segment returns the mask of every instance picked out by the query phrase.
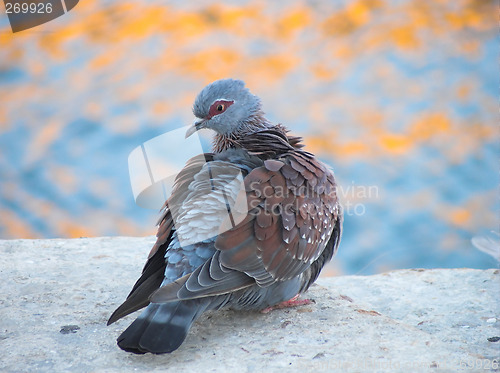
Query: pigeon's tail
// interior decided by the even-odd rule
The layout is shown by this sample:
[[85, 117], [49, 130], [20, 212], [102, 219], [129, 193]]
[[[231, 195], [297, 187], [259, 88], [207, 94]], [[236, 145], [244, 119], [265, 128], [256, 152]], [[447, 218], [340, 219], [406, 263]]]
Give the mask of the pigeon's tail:
[[209, 303], [205, 301], [194, 300], [190, 301], [181, 301], [158, 304], [151, 303], [135, 321], [118, 337], [117, 342], [120, 348], [127, 351], [139, 354], [150, 352], [155, 354], [168, 353], [172, 352], [178, 348], [184, 340], [193, 322], [206, 310]]

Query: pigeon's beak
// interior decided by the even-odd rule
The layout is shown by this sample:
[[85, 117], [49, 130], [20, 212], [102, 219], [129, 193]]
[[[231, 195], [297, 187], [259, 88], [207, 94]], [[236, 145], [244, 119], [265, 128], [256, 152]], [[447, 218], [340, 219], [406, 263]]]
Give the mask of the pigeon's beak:
[[189, 127], [185, 135], [185, 139], [189, 137], [197, 131], [205, 127], [206, 120], [204, 119], [200, 120], [195, 122], [191, 127]]

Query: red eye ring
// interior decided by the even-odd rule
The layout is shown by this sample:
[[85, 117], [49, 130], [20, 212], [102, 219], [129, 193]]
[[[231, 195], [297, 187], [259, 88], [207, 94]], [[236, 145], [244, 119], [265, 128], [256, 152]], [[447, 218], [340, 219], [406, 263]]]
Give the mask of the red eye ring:
[[234, 104], [234, 101], [226, 100], [215, 100], [217, 101], [213, 102], [209, 110], [209, 112], [207, 118], [209, 119], [224, 112], [233, 104]]

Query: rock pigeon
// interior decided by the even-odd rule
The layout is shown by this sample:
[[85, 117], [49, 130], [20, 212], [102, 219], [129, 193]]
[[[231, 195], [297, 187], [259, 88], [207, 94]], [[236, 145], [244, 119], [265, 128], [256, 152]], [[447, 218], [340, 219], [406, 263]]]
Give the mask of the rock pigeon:
[[[171, 353], [182, 344], [193, 322], [205, 311], [226, 307], [238, 310], [265, 310], [280, 304], [290, 305], [296, 303], [297, 296], [305, 292], [317, 278], [321, 270], [337, 250], [341, 237], [343, 216], [336, 192], [336, 183], [332, 171], [310, 153], [302, 149], [301, 138], [290, 135], [283, 125], [274, 125], [264, 117], [259, 98], [251, 93], [240, 80], [222, 79], [209, 84], [198, 94], [192, 110], [198, 120], [187, 131], [186, 138], [202, 128], [215, 131], [213, 151], [191, 158], [176, 178], [171, 196], [165, 203], [160, 217], [157, 238], [140, 277], [125, 301], [110, 317], [108, 325], [137, 310], [146, 307], [139, 316], [117, 339], [118, 346], [126, 351], [137, 353]], [[240, 218], [226, 229], [220, 227], [229, 222], [217, 218], [222, 210], [227, 214], [228, 206], [225, 197], [232, 201], [243, 198], [243, 208], [233, 205]], [[239, 173], [242, 177], [243, 191], [232, 193], [231, 188], [213, 188], [236, 179]], [[223, 189], [228, 193], [219, 193]]]

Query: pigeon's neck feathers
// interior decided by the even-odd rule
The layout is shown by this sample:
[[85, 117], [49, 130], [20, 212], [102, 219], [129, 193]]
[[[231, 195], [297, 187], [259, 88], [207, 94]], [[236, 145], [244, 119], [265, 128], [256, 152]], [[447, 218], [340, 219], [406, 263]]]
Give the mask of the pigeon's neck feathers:
[[227, 134], [216, 134], [214, 138], [213, 145], [213, 153], [219, 153], [233, 147], [238, 143], [240, 139], [262, 130], [268, 129], [274, 126], [265, 118], [263, 113], [260, 111], [249, 118], [236, 129], [232, 132]]

